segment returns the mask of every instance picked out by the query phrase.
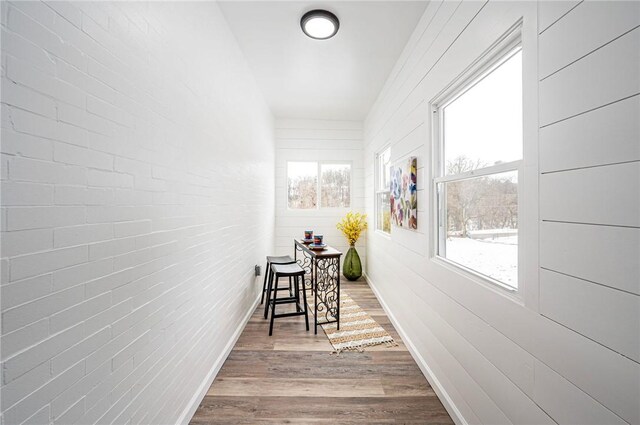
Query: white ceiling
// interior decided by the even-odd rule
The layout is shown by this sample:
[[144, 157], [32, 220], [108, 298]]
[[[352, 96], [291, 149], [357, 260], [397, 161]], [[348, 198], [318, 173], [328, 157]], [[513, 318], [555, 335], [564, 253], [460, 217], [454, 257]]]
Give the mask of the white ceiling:
[[[301, 118], [363, 120], [367, 114], [426, 7], [427, 1], [415, 0], [411, 1], [335, 1], [321, 2], [299, 1], [219, 1], [220, 6], [274, 115], [279, 118]], [[340, 31], [330, 40], [313, 40], [304, 35], [299, 26], [300, 17], [307, 11], [318, 8], [328, 10], [337, 15], [340, 21]]]

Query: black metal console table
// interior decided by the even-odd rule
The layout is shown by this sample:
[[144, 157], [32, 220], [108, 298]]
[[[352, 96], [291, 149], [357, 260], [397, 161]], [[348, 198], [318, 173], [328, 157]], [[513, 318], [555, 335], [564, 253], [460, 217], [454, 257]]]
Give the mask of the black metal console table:
[[336, 322], [339, 330], [340, 304], [340, 260], [342, 253], [334, 248], [327, 246], [325, 250], [313, 250], [300, 240], [294, 238], [294, 258], [305, 271], [304, 288], [312, 290], [314, 303], [313, 309], [314, 315], [314, 333], [317, 334], [317, 325]]

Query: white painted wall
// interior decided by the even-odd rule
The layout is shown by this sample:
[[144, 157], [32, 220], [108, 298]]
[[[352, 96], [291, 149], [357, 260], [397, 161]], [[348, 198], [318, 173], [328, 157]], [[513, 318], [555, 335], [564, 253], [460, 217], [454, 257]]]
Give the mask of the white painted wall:
[[[365, 123], [365, 206], [373, 218], [373, 159], [376, 152], [391, 141], [393, 162], [413, 154], [419, 158], [420, 218], [417, 233], [394, 228], [390, 239], [372, 232], [368, 235], [368, 278], [406, 338], [414, 354], [452, 412], [463, 423], [640, 424], [640, 272], [640, 123], [640, 2], [479, 2], [431, 1]], [[430, 183], [431, 139], [429, 102], [518, 20], [523, 18], [523, 54], [525, 89], [525, 136], [521, 234], [523, 294], [516, 300], [432, 260], [430, 247], [431, 193]]]
[[[362, 123], [355, 121], [308, 120], [296, 119], [277, 119], [276, 124], [276, 235], [276, 250], [279, 255], [293, 255], [293, 239], [303, 237], [304, 230], [313, 230], [317, 234], [323, 234], [325, 242], [347, 254], [348, 242], [335, 226], [348, 211], [364, 212], [364, 173], [362, 153]], [[287, 161], [327, 161], [350, 162], [352, 167], [352, 207], [345, 209], [290, 210], [287, 206]], [[366, 231], [355, 245], [364, 266], [366, 259], [366, 243], [367, 233]]]
[[253, 276], [253, 267], [273, 250], [274, 204], [274, 145], [272, 117], [257, 88], [233, 36], [215, 3], [70, 2], [2, 2], [2, 273], [1, 277], [2, 317], [2, 424], [28, 423], [83, 424], [99, 423], [166, 424], [188, 420], [225, 356], [230, 343], [257, 299], [261, 282]]

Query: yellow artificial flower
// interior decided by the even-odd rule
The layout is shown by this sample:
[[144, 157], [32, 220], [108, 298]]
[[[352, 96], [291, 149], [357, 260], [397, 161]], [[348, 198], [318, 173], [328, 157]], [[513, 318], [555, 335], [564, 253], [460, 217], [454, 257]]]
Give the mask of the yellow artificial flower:
[[341, 230], [351, 246], [355, 244], [363, 231], [367, 229], [367, 215], [350, 211], [337, 225], [337, 229]]

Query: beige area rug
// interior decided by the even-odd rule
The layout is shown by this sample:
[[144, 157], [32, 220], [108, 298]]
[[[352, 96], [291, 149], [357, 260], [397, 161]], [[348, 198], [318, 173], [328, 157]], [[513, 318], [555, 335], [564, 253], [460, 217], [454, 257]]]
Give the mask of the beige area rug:
[[341, 292], [340, 321], [340, 330], [337, 330], [336, 323], [329, 323], [321, 325], [336, 353], [346, 350], [351, 350], [364, 351], [365, 346], [372, 346], [384, 344], [390, 347], [398, 345], [383, 327], [379, 324], [344, 292]]

